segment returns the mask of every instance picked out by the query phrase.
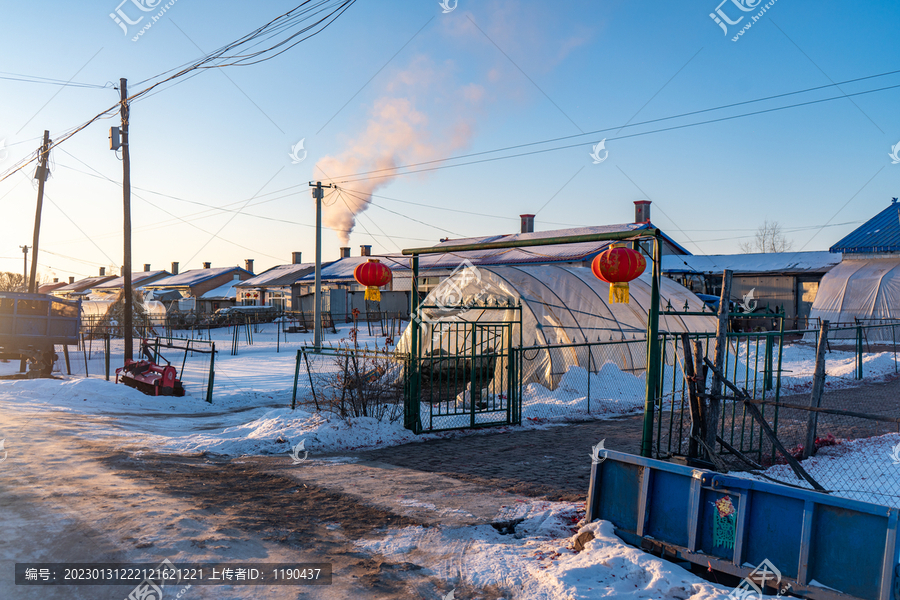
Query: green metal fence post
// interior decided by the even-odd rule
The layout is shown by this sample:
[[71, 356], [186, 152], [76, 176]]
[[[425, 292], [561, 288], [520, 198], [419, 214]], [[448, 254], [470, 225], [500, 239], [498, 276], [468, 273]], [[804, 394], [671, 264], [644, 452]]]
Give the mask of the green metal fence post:
[[412, 272], [410, 302], [410, 329], [411, 333], [408, 365], [409, 367], [406, 403], [406, 428], [410, 429], [417, 433], [421, 431], [419, 414], [420, 410], [418, 405], [420, 385], [419, 378], [419, 367], [418, 360], [420, 335], [418, 311], [419, 301], [418, 285], [419, 265], [419, 254], [413, 254], [411, 261]]
[[651, 293], [647, 337], [648, 349], [647, 353], [648, 359], [646, 385], [645, 408], [641, 449], [641, 456], [650, 458], [652, 453], [653, 424], [659, 374], [659, 350], [657, 337], [659, 329], [659, 308], [660, 298], [659, 285], [661, 254], [659, 236], [654, 236], [651, 284]]
[[294, 378], [293, 385], [293, 389], [291, 407], [292, 410], [295, 409], [297, 394], [299, 375], [301, 359], [302, 350], [298, 348], [296, 357]]
[[856, 333], [856, 346], [857, 344], [856, 361], [857, 365], [856, 372], [856, 379], [860, 380], [863, 379], [863, 360], [862, 327], [858, 325]]
[[214, 385], [214, 381], [215, 373], [214, 369], [215, 355], [215, 343], [212, 343], [211, 346], [210, 363], [208, 385], [206, 399], [207, 402], [211, 404], [212, 400]]

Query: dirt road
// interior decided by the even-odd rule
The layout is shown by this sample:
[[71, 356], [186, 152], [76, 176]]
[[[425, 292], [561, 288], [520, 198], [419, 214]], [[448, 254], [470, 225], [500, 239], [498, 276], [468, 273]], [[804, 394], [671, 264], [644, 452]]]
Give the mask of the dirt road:
[[[86, 418], [59, 411], [29, 409], [3, 414], [2, 429], [7, 455], [0, 468], [0, 598], [122, 600], [132, 588], [117, 586], [30, 587], [13, 585], [15, 562], [125, 562], [158, 563], [163, 561], [271, 563], [332, 562], [332, 586], [193, 586], [180, 598], [365, 599], [440, 599], [455, 587], [457, 597], [511, 598], [510, 590], [468, 588], [457, 580], [436, 579], [428, 570], [410, 563], [390, 562], [363, 552], [352, 542], [406, 526], [457, 527], [493, 523], [503, 507], [540, 495], [583, 500], [587, 485], [584, 471], [588, 454], [598, 435], [625, 440], [637, 423], [626, 419], [495, 435], [476, 435], [454, 440], [439, 440], [347, 456], [312, 456], [296, 465], [289, 455], [226, 458], [209, 455], [190, 456], [149, 454], [132, 445], [127, 437], [97, 437], [92, 432], [103, 418]], [[492, 448], [506, 459], [487, 461], [484, 453]]]

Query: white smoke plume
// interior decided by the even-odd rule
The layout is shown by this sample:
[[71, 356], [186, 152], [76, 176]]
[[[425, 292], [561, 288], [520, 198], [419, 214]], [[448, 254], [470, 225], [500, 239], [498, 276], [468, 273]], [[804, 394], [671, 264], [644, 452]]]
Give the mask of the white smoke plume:
[[[317, 162], [315, 173], [326, 181], [335, 181], [346, 192], [330, 195], [331, 202], [323, 207], [323, 224], [337, 233], [343, 246], [349, 245], [349, 236], [355, 226], [357, 216], [367, 209], [374, 191], [389, 184], [395, 178], [388, 172], [371, 174], [374, 178], [340, 184], [342, 177], [354, 174], [432, 160], [450, 155], [467, 145], [472, 135], [473, 110], [484, 94], [480, 86], [472, 84], [448, 89], [446, 81], [450, 78], [431, 65], [428, 59], [419, 57], [410, 68], [398, 74], [387, 88], [390, 93], [375, 102], [365, 129], [349, 142], [345, 150], [336, 156], [326, 156]], [[430, 104], [433, 113], [442, 108], [438, 119], [431, 119], [417, 103], [424, 92], [441, 99], [444, 103]]]

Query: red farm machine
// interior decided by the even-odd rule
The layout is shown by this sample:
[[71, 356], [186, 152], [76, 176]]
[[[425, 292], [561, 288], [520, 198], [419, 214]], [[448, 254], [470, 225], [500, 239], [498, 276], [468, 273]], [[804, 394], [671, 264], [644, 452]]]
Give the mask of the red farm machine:
[[[142, 360], [126, 360], [125, 365], [116, 369], [116, 383], [121, 382], [147, 395], [160, 396], [184, 396], [185, 392], [182, 383], [177, 376], [177, 369], [150, 346], [147, 340], [141, 340], [141, 350], [146, 359]], [[165, 361], [165, 365], [157, 364], [160, 360]]]

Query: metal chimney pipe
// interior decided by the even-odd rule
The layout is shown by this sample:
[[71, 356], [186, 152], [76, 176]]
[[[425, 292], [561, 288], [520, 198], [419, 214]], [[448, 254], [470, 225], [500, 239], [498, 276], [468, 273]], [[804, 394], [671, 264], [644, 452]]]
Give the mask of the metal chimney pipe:
[[174, 260], [171, 264], [171, 271], [172, 275], [177, 275], [179, 272], [179, 262], [175, 261]]
[[520, 214], [521, 222], [521, 233], [532, 233], [534, 230], [534, 214]]
[[292, 252], [292, 264], [301, 264], [302, 262], [301, 258], [302, 254], [301, 252]]

